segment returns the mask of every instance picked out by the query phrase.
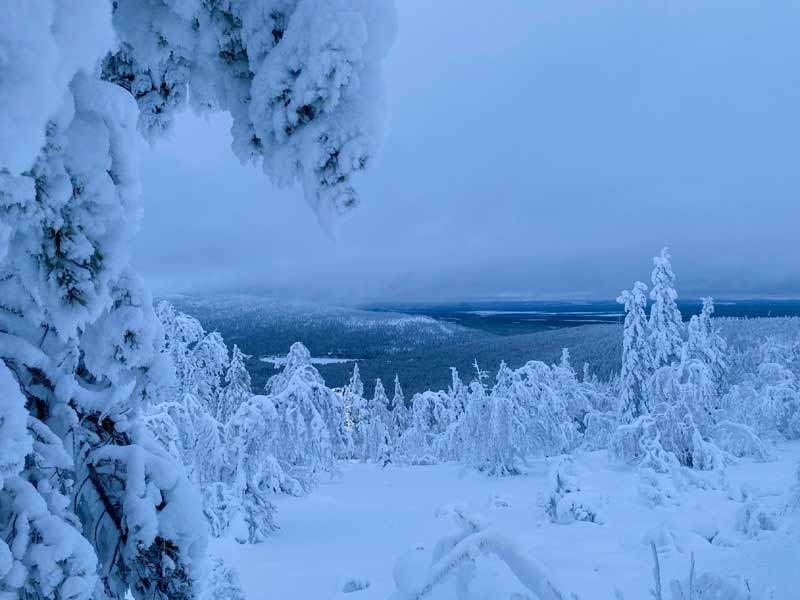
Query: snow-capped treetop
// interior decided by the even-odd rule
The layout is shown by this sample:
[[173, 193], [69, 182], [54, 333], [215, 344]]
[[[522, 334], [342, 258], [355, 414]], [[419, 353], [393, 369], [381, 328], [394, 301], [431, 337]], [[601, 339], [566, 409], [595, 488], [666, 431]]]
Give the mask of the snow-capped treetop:
[[394, 380], [394, 393], [392, 403], [393, 409], [400, 405], [405, 406], [405, 400], [404, 395], [399, 378], [399, 374], [396, 374]]
[[363, 397], [364, 393], [364, 388], [363, 383], [361, 379], [359, 369], [357, 361], [354, 365], [352, 374], [348, 384], [348, 389], [353, 395]]
[[467, 387], [462, 381], [459, 376], [458, 370], [454, 367], [451, 367], [451, 384], [448, 390], [448, 395], [450, 399], [450, 403], [454, 410], [459, 413], [463, 412], [466, 405], [468, 392]]
[[650, 297], [653, 301], [650, 311], [649, 324], [652, 352], [653, 368], [655, 369], [679, 360], [683, 339], [682, 334], [683, 326], [681, 314], [677, 306], [677, 293], [675, 289], [675, 278], [670, 261], [670, 255], [666, 246], [657, 257], [653, 257], [654, 267], [652, 274], [652, 288], [650, 292]]
[[387, 409], [389, 405], [389, 401], [384, 387], [380, 378], [376, 378], [372, 400], [371, 407], [373, 411], [377, 411]]
[[298, 372], [303, 371], [303, 377], [309, 381], [313, 381], [319, 384], [325, 384], [318, 371], [312, 366], [310, 353], [302, 342], [295, 342], [291, 347], [287, 355], [284, 368], [281, 372], [269, 378], [265, 386], [266, 393], [269, 395], [276, 395], [281, 393], [289, 383], [290, 379]]
[[570, 353], [569, 349], [565, 347], [562, 350], [562, 354], [561, 354], [559, 366], [563, 369], [575, 371], [572, 367]]

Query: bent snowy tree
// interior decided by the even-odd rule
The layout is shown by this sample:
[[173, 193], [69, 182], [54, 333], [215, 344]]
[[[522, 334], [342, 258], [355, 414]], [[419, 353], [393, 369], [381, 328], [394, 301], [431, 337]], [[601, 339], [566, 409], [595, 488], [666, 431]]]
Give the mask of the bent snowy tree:
[[392, 33], [391, 3], [376, 0], [148, 1], [85, 2], [10, 0], [0, 31], [0, 311], [0, 596], [83, 599], [94, 597], [193, 598], [199, 594], [205, 570], [205, 534], [199, 502], [178, 461], [154, 442], [140, 418], [145, 408], [174, 384], [175, 365], [163, 348], [164, 335], [145, 284], [127, 267], [130, 243], [140, 216], [135, 150], [136, 128], [151, 140], [167, 130], [176, 112], [189, 102], [195, 111], [224, 110], [233, 115], [233, 149], [243, 161], [261, 161], [265, 172], [276, 182], [300, 182], [313, 209], [325, 223], [358, 204], [350, 177], [365, 167], [379, 142], [380, 63]]

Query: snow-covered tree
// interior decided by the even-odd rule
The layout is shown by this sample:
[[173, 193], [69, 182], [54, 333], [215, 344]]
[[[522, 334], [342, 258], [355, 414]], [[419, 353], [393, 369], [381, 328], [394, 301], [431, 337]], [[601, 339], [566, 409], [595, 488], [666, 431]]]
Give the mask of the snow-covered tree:
[[390, 402], [380, 378], [377, 378], [375, 382], [373, 397], [370, 406], [370, 414], [375, 415], [382, 420], [388, 431], [391, 424], [391, 409]]
[[228, 369], [225, 376], [225, 386], [222, 390], [220, 398], [218, 419], [223, 423], [227, 422], [238, 407], [252, 395], [252, 388], [251, 379], [244, 363], [244, 356], [236, 344], [234, 344]]
[[220, 521], [222, 531], [232, 530], [237, 541], [255, 543], [262, 541], [275, 529], [274, 517], [275, 509], [268, 496], [278, 491], [296, 495], [303, 493], [303, 485], [287, 473], [277, 458], [283, 423], [272, 399], [262, 396], [253, 396], [238, 408], [225, 427], [226, 445], [226, 465], [220, 485], [210, 486], [205, 504], [206, 512], [211, 515], [210, 522]]
[[141, 417], [172, 383], [168, 354], [161, 353], [163, 334], [145, 286], [126, 265], [140, 212], [135, 164], [136, 122], [149, 137], [164, 129], [189, 98], [196, 111], [225, 110], [233, 115], [234, 148], [243, 161], [260, 158], [266, 172], [278, 182], [301, 181], [309, 203], [324, 223], [358, 204], [350, 177], [367, 167], [380, 132], [380, 63], [392, 36], [392, 10], [389, 0], [300, 1], [215, 3], [195, 0], [63, 2], [11, 0], [0, 28], [0, 263], [0, 358], [3, 362], [1, 531], [0, 592], [6, 597], [87, 599], [92, 597], [184, 600], [198, 596], [204, 561], [205, 529], [201, 524], [200, 503], [177, 462], [151, 436]]
[[652, 351], [652, 368], [656, 369], [679, 360], [683, 341], [683, 324], [681, 314], [677, 306], [677, 293], [675, 289], [675, 278], [670, 261], [670, 255], [666, 246], [658, 256], [653, 258], [654, 266], [651, 277], [652, 285], [650, 296], [653, 302], [651, 306], [649, 320], [649, 338]]
[[364, 386], [360, 376], [360, 371], [357, 363], [355, 363], [351, 377], [343, 393], [345, 427], [352, 446], [352, 452], [355, 457], [365, 458], [365, 446], [367, 423], [369, 419], [369, 402], [364, 395]]
[[316, 483], [317, 474], [324, 472], [331, 473], [335, 470], [334, 458], [343, 454], [345, 450], [344, 419], [344, 409], [340, 397], [327, 387], [322, 377], [312, 364], [309, 351], [302, 343], [297, 342], [291, 346], [283, 372], [271, 377], [266, 386], [267, 391], [276, 407], [281, 421], [281, 437], [278, 443], [278, 458], [293, 467], [287, 471], [302, 482], [307, 491]]
[[623, 350], [620, 383], [621, 387], [619, 408], [620, 418], [623, 422], [629, 422], [648, 410], [644, 395], [644, 387], [652, 368], [651, 346], [648, 339], [647, 321], [645, 312], [647, 286], [641, 282], [636, 282], [630, 291], [626, 290], [617, 298], [617, 302], [624, 305], [626, 315], [623, 332]]
[[750, 374], [740, 382], [732, 386], [722, 401], [727, 416], [732, 420], [752, 427], [758, 434], [770, 437], [800, 439], [800, 384], [792, 370], [778, 362], [764, 362], [759, 365], [756, 373]]
[[233, 151], [243, 163], [260, 161], [265, 173], [279, 183], [301, 182], [308, 202], [325, 224], [359, 203], [350, 178], [366, 167], [376, 150], [382, 131], [380, 65], [394, 34], [393, 5], [387, 0], [372, 1], [318, 2], [285, 1], [209, 3], [202, 0], [158, 0], [144, 9], [138, 0], [116, 0], [113, 21], [120, 44], [103, 62], [102, 77], [127, 89], [139, 103], [139, 130], [151, 141], [170, 131], [175, 114], [188, 105], [198, 114], [222, 109], [232, 116]]
[[444, 454], [451, 459], [453, 449], [450, 443], [442, 445], [441, 437], [455, 422], [449, 408], [448, 394], [442, 391], [436, 392], [426, 391], [415, 395], [412, 399], [410, 426], [402, 435], [398, 442], [399, 454], [410, 462], [418, 464], [430, 464], [437, 461]]
[[367, 421], [364, 428], [365, 432], [364, 451], [363, 459], [378, 463], [384, 466], [391, 462], [389, 446], [390, 441], [388, 428], [379, 414], [373, 413]]
[[[491, 394], [500, 396], [504, 394], [514, 398], [526, 412], [528, 425], [527, 438], [529, 452], [539, 455], [550, 455], [563, 453], [574, 448], [578, 441], [577, 424], [571, 419], [566, 401], [558, 394], [552, 369], [540, 361], [530, 361], [516, 370], [511, 372], [501, 381], [500, 373]], [[510, 386], [510, 390], [502, 392], [504, 386]]]
[[473, 380], [469, 385], [467, 392], [467, 400], [464, 414], [459, 423], [461, 443], [460, 453], [463, 462], [468, 465], [479, 470], [484, 470], [488, 468], [486, 452], [488, 445], [487, 437], [489, 433], [487, 425], [489, 421], [490, 410], [490, 403], [488, 391], [481, 381]]
[[527, 431], [527, 416], [523, 408], [513, 396], [497, 394], [493, 392], [488, 399], [484, 425], [486, 430], [481, 440], [482, 448], [475, 448], [471, 456], [477, 459], [472, 466], [485, 471], [490, 475], [501, 476], [521, 474], [525, 469], [525, 453], [528, 448]]
[[467, 387], [462, 381], [459, 376], [458, 370], [454, 367], [451, 367], [451, 384], [448, 389], [449, 403], [453, 410], [458, 414], [462, 413], [465, 409], [468, 391]]
[[194, 364], [193, 387], [191, 391], [217, 420], [221, 420], [221, 407], [223, 387], [223, 379], [230, 360], [228, 349], [221, 335], [217, 332], [209, 332], [197, 343], [192, 352], [192, 356]]
[[[25, 399], [27, 438], [35, 442], [22, 471], [4, 485], [15, 491], [3, 501], [0, 522], [16, 565], [4, 574], [0, 588], [11, 593], [34, 597], [89, 598], [96, 588], [108, 597], [121, 598], [129, 591], [136, 597], [187, 598], [194, 594], [200, 578], [205, 535], [198, 504], [179, 464], [154, 441], [140, 419], [146, 407], [168, 385], [172, 375], [168, 359], [160, 353], [164, 334], [155, 315], [150, 295], [138, 277], [127, 266], [128, 246], [138, 224], [138, 186], [134, 164], [135, 105], [123, 90], [85, 74], [98, 58], [96, 33], [74, 48], [70, 47], [91, 26], [109, 35], [108, 6], [101, 2], [73, 7], [75, 13], [22, 7], [11, 27], [0, 30], [0, 43], [13, 57], [14, 69], [24, 68], [15, 90], [0, 82], [1, 94], [24, 102], [3, 102], [6, 109], [59, 99], [35, 126], [22, 133], [19, 122], [4, 130], [0, 155], [7, 156], [7, 136], [21, 135], [15, 160], [0, 164], [0, 297], [4, 298], [0, 310], [0, 355]], [[25, 49], [39, 47], [61, 71], [39, 89], [18, 84], [40, 77], [39, 65], [25, 61]], [[42, 151], [23, 157], [32, 138]], [[43, 92], [48, 99], [33, 98]]]
[[571, 365], [569, 349], [564, 348], [559, 363], [551, 367], [555, 392], [566, 404], [567, 411], [577, 430], [582, 433], [585, 426], [584, 419], [590, 409], [589, 400], [586, 390], [590, 382], [582, 385]]
[[409, 418], [408, 409], [406, 405], [403, 391], [400, 382], [399, 377], [396, 373], [394, 381], [394, 393], [392, 401], [391, 427], [390, 430], [395, 438], [400, 436], [409, 427]]
[[164, 329], [165, 339], [163, 351], [168, 354], [175, 368], [175, 375], [174, 388], [167, 393], [175, 398], [189, 392], [194, 392], [195, 386], [195, 364], [194, 357], [191, 351], [198, 342], [204, 337], [206, 333], [199, 321], [191, 316], [176, 310], [170, 302], [163, 300], [156, 305], [156, 314]]
[[703, 306], [700, 314], [691, 317], [688, 327], [688, 348], [689, 356], [703, 361], [707, 366], [713, 379], [716, 393], [721, 393], [728, 372], [727, 343], [714, 324], [712, 317], [714, 312], [714, 306], [712, 297], [702, 297]]

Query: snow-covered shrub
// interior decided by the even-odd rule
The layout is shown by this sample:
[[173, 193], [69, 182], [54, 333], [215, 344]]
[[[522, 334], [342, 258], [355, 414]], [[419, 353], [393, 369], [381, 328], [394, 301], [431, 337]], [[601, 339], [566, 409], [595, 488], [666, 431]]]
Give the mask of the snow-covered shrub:
[[795, 475], [794, 480], [790, 488], [788, 500], [786, 507], [786, 512], [793, 513], [800, 512], [800, 463], [795, 470]]
[[774, 362], [767, 362], [759, 365], [758, 370], [731, 388], [724, 401], [726, 409], [732, 420], [743, 423], [751, 427], [760, 435], [787, 437], [794, 440], [800, 436], [800, 387], [793, 372], [781, 364]]
[[666, 451], [673, 454], [682, 466], [702, 470], [720, 469], [724, 466], [719, 450], [704, 440], [696, 426], [693, 418], [686, 405], [680, 402], [674, 405], [663, 403], [657, 405], [649, 416], [641, 417], [629, 425], [619, 427], [613, 436], [609, 448], [609, 455], [613, 462], [619, 462], [635, 466], [643, 459], [644, 453], [640, 440], [654, 437], [650, 430], [657, 431], [659, 443]]
[[762, 441], [751, 428], [744, 424], [723, 420], [712, 427], [710, 434], [711, 440], [722, 450], [735, 457], [740, 458], [746, 457], [751, 458], [758, 462], [765, 462], [774, 460], [774, 456], [770, 454], [767, 448]]
[[477, 597], [535, 598], [541, 600], [563, 600], [569, 597], [544, 566], [510, 540], [486, 528], [483, 519], [471, 517], [460, 511], [452, 512], [460, 531], [440, 539], [432, 552], [418, 545], [398, 559], [393, 570], [393, 576], [396, 587], [391, 600], [451, 599], [466, 600]]
[[423, 432], [412, 426], [396, 441], [395, 460], [398, 462], [414, 465], [429, 465], [438, 463], [435, 450], [430, 445], [429, 437]]
[[724, 576], [714, 573], [707, 572], [700, 575], [692, 581], [681, 582], [677, 585], [673, 580], [671, 587], [674, 600], [686, 600], [690, 599], [703, 600], [772, 600], [773, 595], [767, 591], [761, 592], [753, 590], [748, 582], [737, 576]]
[[371, 584], [369, 580], [352, 577], [348, 577], [341, 583], [340, 587], [342, 594], [350, 594], [368, 589]]
[[231, 520], [240, 507], [241, 499], [237, 497], [232, 488], [221, 481], [207, 483], [200, 487], [203, 499], [203, 511], [209, 526], [210, 534], [215, 537], [222, 537], [228, 532]]
[[757, 537], [765, 531], [774, 531], [778, 528], [775, 519], [771, 512], [759, 500], [751, 498], [737, 511], [735, 524], [736, 530], [748, 537]]
[[[669, 581], [668, 590], [664, 589], [658, 553], [655, 545], [651, 544], [654, 565], [653, 572], [654, 585], [649, 594], [656, 600], [772, 600], [773, 594], [768, 591], [760, 592], [753, 590], [749, 583], [737, 576], [726, 576], [708, 572], [696, 576], [694, 554], [691, 555], [691, 560], [688, 576], [682, 579], [674, 578]], [[617, 592], [618, 600], [624, 600], [624, 596], [621, 592]]]
[[600, 503], [597, 495], [582, 490], [579, 481], [578, 468], [573, 457], [568, 454], [556, 460], [548, 475], [550, 491], [545, 502], [547, 512], [552, 522], [556, 523], [567, 524], [577, 521], [597, 523], [603, 523], [599, 508]]
[[584, 432], [581, 445], [582, 448], [589, 451], [594, 450], [607, 449], [616, 430], [619, 425], [617, 412], [607, 412], [591, 411], [586, 414], [584, 418]]
[[198, 600], [245, 600], [245, 596], [239, 581], [238, 575], [219, 558], [213, 558], [211, 561], [211, 568], [205, 582], [204, 588]]
[[[649, 504], [660, 505], [675, 502], [679, 492], [684, 490], [688, 484], [703, 488], [715, 488], [721, 485], [724, 472], [724, 464], [720, 450], [702, 439], [693, 422], [688, 410], [660, 404], [652, 415], [640, 417], [630, 424], [620, 426], [613, 435], [608, 449], [609, 459], [614, 463], [631, 465], [636, 468], [642, 481], [638, 492]], [[703, 475], [697, 471], [709, 471], [709, 475]]]

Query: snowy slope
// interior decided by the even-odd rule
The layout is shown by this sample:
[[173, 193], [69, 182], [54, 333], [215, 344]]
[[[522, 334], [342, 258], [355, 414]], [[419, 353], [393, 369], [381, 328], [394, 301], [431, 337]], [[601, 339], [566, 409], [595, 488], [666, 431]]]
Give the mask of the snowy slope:
[[[624, 592], [627, 599], [650, 598], [652, 562], [649, 540], [657, 543], [664, 580], [687, 577], [692, 551], [695, 555], [698, 574], [708, 571], [745, 577], [754, 590], [775, 585], [775, 600], [797, 598], [800, 580], [800, 516], [780, 516], [800, 453], [800, 442], [778, 447], [776, 462], [758, 464], [746, 462], [728, 468], [726, 476], [732, 491], [691, 489], [680, 497], [680, 506], [648, 508], [637, 495], [638, 476], [631, 471], [609, 467], [605, 452], [588, 453], [577, 457], [583, 467], [582, 486], [603, 498], [603, 525], [579, 522], [565, 525], [551, 523], [542, 506], [552, 459], [535, 462], [526, 476], [493, 479], [451, 464], [422, 467], [392, 467], [382, 470], [373, 465], [344, 464], [342, 479], [323, 484], [317, 492], [302, 498], [277, 498], [281, 531], [260, 545], [242, 546], [231, 540], [214, 540], [211, 549], [237, 568], [247, 597], [252, 600], [323, 600], [342, 597], [348, 600], [386, 600], [394, 589], [392, 571], [396, 558], [419, 543], [432, 548], [440, 537], [455, 531], [450, 519], [436, 516], [444, 508], [455, 505], [488, 518], [496, 530], [542, 561], [567, 590], [577, 593], [584, 600], [613, 600], [615, 588]], [[749, 539], [735, 529], [736, 513], [743, 504], [733, 498], [743, 487], [775, 513], [779, 530], [763, 532], [758, 539]], [[343, 595], [341, 588], [346, 579], [368, 580], [368, 589]]]

